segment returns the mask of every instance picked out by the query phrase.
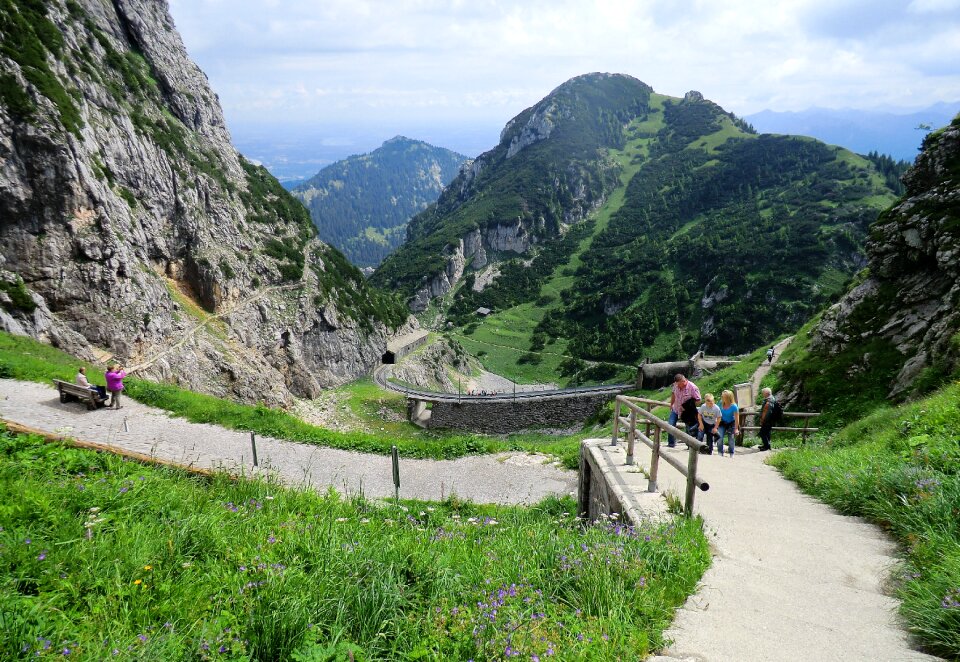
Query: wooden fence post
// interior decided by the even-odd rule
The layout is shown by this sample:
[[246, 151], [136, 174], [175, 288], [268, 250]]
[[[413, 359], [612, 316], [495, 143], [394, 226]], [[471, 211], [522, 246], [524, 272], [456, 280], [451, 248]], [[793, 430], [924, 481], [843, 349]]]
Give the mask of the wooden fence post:
[[631, 407], [629, 419], [629, 426], [627, 434], [627, 444], [626, 465], [634, 465], [634, 447], [636, 435], [636, 411]]
[[615, 399], [615, 406], [613, 418], [613, 428], [612, 433], [611, 446], [616, 446], [618, 442], [620, 421], [620, 412], [621, 404], [618, 395]]
[[699, 453], [698, 449], [691, 445], [688, 450], [688, 469], [685, 504], [685, 515], [690, 518], [693, 514], [694, 502], [696, 488], [695, 482]]
[[651, 463], [649, 473], [648, 492], [657, 492], [657, 480], [660, 455], [661, 441], [661, 429], [655, 426], [653, 433], [653, 446], [651, 458]]

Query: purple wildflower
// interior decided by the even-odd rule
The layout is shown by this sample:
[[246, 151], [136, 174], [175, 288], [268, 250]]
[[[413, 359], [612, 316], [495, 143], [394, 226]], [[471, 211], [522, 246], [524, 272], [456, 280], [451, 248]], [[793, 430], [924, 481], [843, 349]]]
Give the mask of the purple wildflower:
[[125, 486], [120, 488], [119, 493], [122, 494], [126, 493], [129, 489], [129, 488]]
[[42, 550], [40, 554], [38, 555], [37, 559], [40, 561], [46, 560], [47, 550]]
[[24, 540], [24, 544], [29, 545], [32, 543], [32, 539], [31, 538], [27, 538]]
[[274, 535], [272, 533], [268, 538], [268, 543], [273, 544], [277, 543], [276, 542], [276, 539]]
[[70, 649], [66, 647], [62, 649], [61, 654], [63, 656], [68, 656], [72, 653]]
[[138, 635], [138, 639], [142, 642], [146, 642], [148, 639], [147, 635], [142, 633]]

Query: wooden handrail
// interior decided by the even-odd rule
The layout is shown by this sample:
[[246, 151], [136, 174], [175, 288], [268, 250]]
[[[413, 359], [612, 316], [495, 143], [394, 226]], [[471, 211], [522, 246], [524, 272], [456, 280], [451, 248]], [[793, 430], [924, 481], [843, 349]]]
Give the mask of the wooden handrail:
[[[678, 470], [687, 480], [684, 508], [685, 516], [692, 516], [696, 489], [704, 491], [709, 490], [709, 483], [697, 477], [697, 467], [700, 449], [706, 445], [683, 430], [654, 415], [651, 410], [655, 407], [670, 406], [669, 402], [625, 396], [617, 396], [615, 400], [611, 445], [618, 445], [621, 426], [626, 426], [627, 451], [626, 464], [633, 465], [634, 443], [637, 438], [652, 449], [651, 464], [649, 475], [648, 492], [656, 492], [659, 462], [661, 458], [668, 464]], [[668, 454], [661, 454], [661, 439], [663, 431], [686, 443], [688, 450], [688, 460], [686, 466], [678, 459]], [[637, 429], [637, 418], [642, 418], [647, 428], [647, 435]], [[629, 417], [621, 416], [621, 410], [625, 406], [630, 412]], [[650, 440], [649, 431], [652, 424], [654, 437]], [[639, 406], [643, 403], [647, 408]]]

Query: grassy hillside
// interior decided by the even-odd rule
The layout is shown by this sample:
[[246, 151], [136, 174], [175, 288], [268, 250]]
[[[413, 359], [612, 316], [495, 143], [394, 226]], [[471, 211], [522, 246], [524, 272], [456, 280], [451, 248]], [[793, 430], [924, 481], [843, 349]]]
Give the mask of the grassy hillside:
[[664, 644], [662, 633], [708, 566], [711, 555], [699, 521], [684, 519], [638, 528], [603, 523], [585, 528], [572, 514], [576, 506], [572, 499], [549, 499], [534, 507], [478, 507], [452, 498], [442, 503], [374, 503], [287, 489], [265, 481], [202, 478], [0, 432], [0, 590], [0, 658], [66, 657], [88, 660], [371, 660], [540, 658], [610, 660], [642, 658]]
[[902, 601], [901, 612], [913, 633], [933, 652], [949, 659], [960, 659], [960, 479], [960, 432], [956, 423], [960, 402], [960, 383], [948, 386], [931, 397], [900, 407], [881, 405], [871, 413], [805, 447], [774, 455], [771, 462], [804, 490], [846, 513], [866, 517], [887, 529], [903, 545], [904, 563], [895, 570], [894, 589]]

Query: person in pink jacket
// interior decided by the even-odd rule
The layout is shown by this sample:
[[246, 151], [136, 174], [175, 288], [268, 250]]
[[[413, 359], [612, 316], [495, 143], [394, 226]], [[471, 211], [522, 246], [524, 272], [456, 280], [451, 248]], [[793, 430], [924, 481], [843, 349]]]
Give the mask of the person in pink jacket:
[[107, 389], [111, 394], [111, 400], [108, 408], [120, 409], [120, 395], [124, 387], [123, 380], [127, 374], [123, 367], [117, 364], [112, 364], [105, 373], [105, 377]]

